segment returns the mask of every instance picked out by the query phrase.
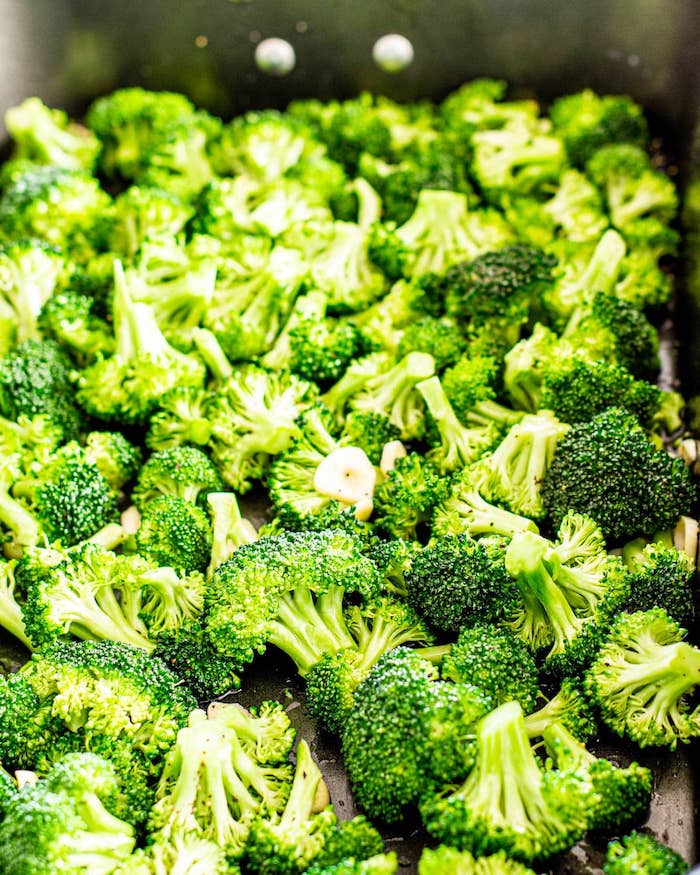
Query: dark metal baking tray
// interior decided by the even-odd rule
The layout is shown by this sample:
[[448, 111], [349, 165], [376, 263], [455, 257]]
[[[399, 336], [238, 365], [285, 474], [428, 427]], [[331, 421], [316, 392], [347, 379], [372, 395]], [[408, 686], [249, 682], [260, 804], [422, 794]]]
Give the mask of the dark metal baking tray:
[[[644, 0], [471, 0], [243, 0], [0, 0], [0, 111], [35, 93], [50, 103], [79, 113], [94, 96], [122, 85], [182, 90], [202, 105], [226, 117], [252, 107], [280, 106], [299, 96], [344, 97], [366, 88], [397, 98], [439, 98], [465, 80], [481, 75], [503, 77], [520, 92], [544, 98], [588, 86], [601, 91], [629, 93], [646, 106], [683, 183], [700, 177], [700, 5], [699, 0]], [[232, 696], [246, 706], [272, 697], [284, 703], [298, 732], [311, 742], [325, 775], [338, 815], [351, 818], [356, 812], [336, 742], [316, 728], [304, 709], [303, 687], [289, 666], [267, 655], [245, 672], [244, 689]], [[695, 744], [673, 753], [635, 755], [652, 768], [657, 779], [648, 828], [692, 863], [698, 862], [697, 822], [698, 748]], [[674, 333], [665, 326], [665, 382], [674, 382], [679, 374], [686, 392], [700, 392], [700, 281], [690, 283], [680, 270]], [[254, 67], [253, 52], [259, 39], [273, 36], [288, 39], [296, 48], [297, 66], [287, 78], [266, 77]], [[409, 37], [415, 49], [415, 62], [400, 75], [390, 76], [372, 63], [371, 48], [377, 37], [393, 31]], [[402, 875], [413, 874], [424, 836], [418, 823], [408, 823], [404, 828], [386, 833], [388, 847], [397, 850]], [[600, 872], [603, 845], [580, 844], [550, 871], [580, 875]], [[27, 655], [19, 645], [0, 639], [0, 663], [5, 671], [16, 669]], [[627, 759], [633, 751], [610, 738], [600, 738], [594, 750]], [[688, 217], [700, 232], [700, 206]]]

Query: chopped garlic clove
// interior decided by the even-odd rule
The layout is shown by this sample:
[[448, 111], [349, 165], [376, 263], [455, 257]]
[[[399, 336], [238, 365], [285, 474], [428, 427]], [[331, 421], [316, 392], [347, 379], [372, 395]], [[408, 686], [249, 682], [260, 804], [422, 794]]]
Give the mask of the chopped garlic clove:
[[406, 450], [403, 444], [400, 440], [394, 440], [386, 444], [383, 448], [380, 463], [380, 469], [384, 475], [388, 475], [393, 470], [395, 463], [399, 458], [403, 458], [407, 456]]
[[376, 483], [376, 472], [365, 452], [358, 447], [341, 447], [328, 455], [317, 467], [314, 477], [314, 487], [320, 493], [348, 505], [371, 501]]

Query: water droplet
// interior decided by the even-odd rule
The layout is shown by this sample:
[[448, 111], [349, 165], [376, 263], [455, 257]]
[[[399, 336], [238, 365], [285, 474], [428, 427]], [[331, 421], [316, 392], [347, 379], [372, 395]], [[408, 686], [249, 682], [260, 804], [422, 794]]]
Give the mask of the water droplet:
[[262, 72], [275, 76], [285, 76], [292, 71], [296, 63], [296, 56], [293, 46], [285, 40], [278, 38], [268, 38], [258, 44], [255, 51], [255, 63]]
[[412, 62], [414, 58], [414, 51], [412, 43], [404, 36], [400, 34], [386, 34], [376, 41], [373, 48], [373, 58], [378, 67], [389, 73], [397, 73], [407, 68]]

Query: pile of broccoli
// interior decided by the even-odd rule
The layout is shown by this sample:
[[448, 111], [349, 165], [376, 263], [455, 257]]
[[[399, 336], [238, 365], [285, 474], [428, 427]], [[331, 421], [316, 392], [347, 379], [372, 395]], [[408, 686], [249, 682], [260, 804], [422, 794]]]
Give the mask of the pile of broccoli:
[[[630, 98], [582, 92], [557, 99], [546, 111], [533, 100], [508, 100], [505, 83], [483, 79], [464, 85], [440, 103], [404, 104], [366, 94], [344, 101], [296, 100], [286, 111], [256, 110], [225, 124], [181, 95], [127, 87], [95, 100], [81, 124], [33, 97], [6, 113], [13, 148], [0, 177], [0, 626], [28, 651], [24, 667], [0, 679], [0, 870], [25, 875], [394, 875], [400, 864], [377, 830], [420, 817], [427, 833], [419, 875], [532, 875], [590, 832], [609, 840], [606, 875], [685, 872], [683, 860], [642, 831], [654, 788], [649, 767], [595, 756], [595, 736], [606, 729], [640, 746], [673, 748], [700, 736], [700, 649], [685, 637], [695, 618], [696, 484], [678, 449], [686, 431], [682, 396], [659, 388], [659, 331], [672, 296], [671, 268], [678, 248], [676, 188], [651, 156], [645, 115]], [[340, 821], [311, 749], [278, 701], [247, 710], [227, 699], [265, 652], [304, 682], [306, 712], [339, 742], [359, 816]]]

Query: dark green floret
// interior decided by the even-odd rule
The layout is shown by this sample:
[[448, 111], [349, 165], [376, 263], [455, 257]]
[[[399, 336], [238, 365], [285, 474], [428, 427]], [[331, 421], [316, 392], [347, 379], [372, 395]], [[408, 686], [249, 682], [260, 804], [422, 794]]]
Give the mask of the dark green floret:
[[424, 525], [429, 522], [434, 508], [447, 498], [450, 486], [449, 481], [430, 460], [417, 453], [413, 452], [396, 459], [386, 478], [377, 485], [374, 494], [374, 509], [373, 520], [378, 528], [393, 538], [412, 539], [418, 538]]
[[132, 500], [138, 507], [143, 508], [154, 499], [164, 495], [179, 498], [190, 503], [205, 506], [208, 493], [222, 491], [223, 483], [215, 466], [203, 452], [193, 447], [182, 446], [154, 453], [140, 469], [135, 487], [132, 492]]
[[695, 614], [693, 584], [694, 564], [686, 554], [673, 547], [653, 543], [645, 545], [637, 540], [623, 547], [623, 558], [631, 572], [629, 579], [630, 594], [626, 609], [630, 611], [645, 611], [658, 607], [666, 611], [670, 618], [683, 627], [688, 627], [693, 621]]
[[87, 460], [94, 464], [113, 489], [120, 490], [134, 479], [141, 465], [143, 455], [140, 447], [131, 443], [121, 432], [93, 431], [88, 434], [85, 444], [85, 453]]
[[89, 365], [99, 356], [113, 355], [115, 342], [111, 326], [106, 321], [96, 314], [97, 308], [95, 298], [72, 290], [67, 290], [54, 293], [44, 304], [39, 315], [38, 324], [45, 337], [55, 341], [81, 366]]
[[354, 797], [370, 818], [390, 823], [398, 821], [406, 807], [415, 805], [426, 793], [434, 792], [441, 783], [462, 780], [474, 762], [474, 725], [488, 710], [490, 703], [475, 687], [436, 681], [437, 671], [417, 653], [400, 646], [386, 654], [377, 662], [357, 689], [342, 735], [342, 752], [351, 783]]
[[504, 567], [506, 541], [494, 538], [475, 540], [465, 533], [435, 538], [414, 558], [405, 578], [409, 602], [430, 626], [441, 631], [456, 633], [465, 625], [476, 622], [496, 622], [507, 617], [515, 607], [518, 597], [517, 588]]
[[504, 629], [482, 622], [478, 622], [472, 626], [465, 626], [443, 661], [441, 672], [443, 678], [457, 682], [467, 683], [479, 688], [492, 699], [494, 707], [509, 701], [518, 701], [526, 715], [535, 710], [538, 692], [538, 673], [536, 663], [523, 642]]
[[168, 566], [189, 573], [195, 571], [204, 572], [210, 563], [212, 536], [209, 519], [202, 509], [179, 497], [171, 495], [160, 495], [142, 506], [140, 524], [133, 540], [134, 550], [141, 556], [161, 566]]
[[551, 464], [542, 485], [542, 500], [555, 525], [559, 524], [569, 510], [588, 515], [596, 521], [606, 537], [617, 539], [635, 537], [673, 527], [679, 516], [691, 510], [695, 491], [689, 472], [682, 460], [673, 458], [652, 443], [634, 416], [620, 408], [609, 408], [588, 422], [574, 425], [558, 444]]

